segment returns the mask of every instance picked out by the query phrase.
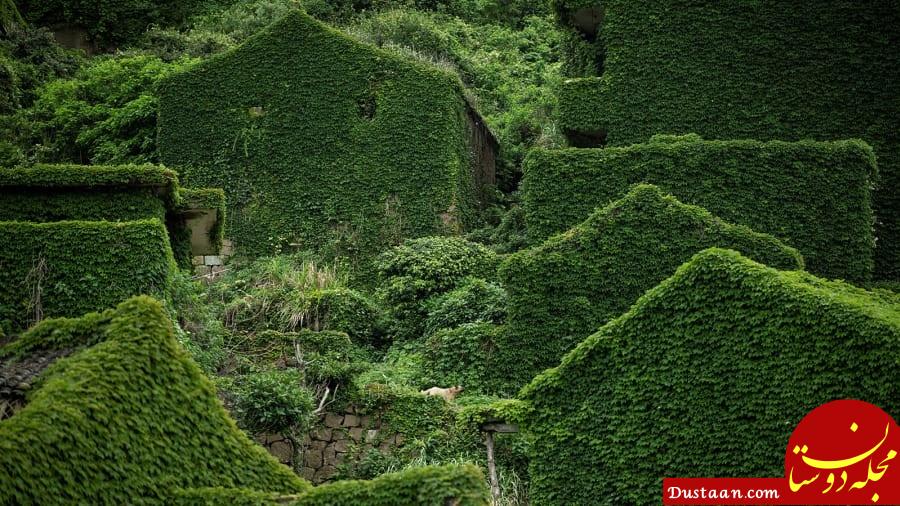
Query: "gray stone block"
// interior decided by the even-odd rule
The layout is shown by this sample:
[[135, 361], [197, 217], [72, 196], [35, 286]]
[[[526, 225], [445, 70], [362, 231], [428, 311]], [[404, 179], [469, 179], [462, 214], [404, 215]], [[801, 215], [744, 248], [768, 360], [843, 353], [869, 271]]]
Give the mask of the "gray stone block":
[[323, 455], [321, 450], [311, 449], [307, 450], [304, 456], [304, 463], [306, 467], [317, 469], [321, 467], [323, 462]]
[[278, 441], [271, 444], [268, 451], [282, 463], [287, 464], [291, 463], [293, 456], [293, 449], [290, 443], [286, 441]]
[[313, 481], [316, 483], [321, 483], [328, 480], [335, 474], [336, 470], [334, 467], [329, 466], [325, 466], [318, 470], [315, 475]]

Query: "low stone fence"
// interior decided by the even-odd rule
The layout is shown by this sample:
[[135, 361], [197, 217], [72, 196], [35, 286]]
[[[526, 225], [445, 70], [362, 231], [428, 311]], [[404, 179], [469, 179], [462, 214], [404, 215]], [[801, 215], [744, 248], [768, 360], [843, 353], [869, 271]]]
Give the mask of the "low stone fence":
[[315, 484], [319, 484], [331, 480], [340, 465], [358, 457], [370, 450], [376, 448], [383, 453], [388, 453], [404, 443], [404, 435], [383, 430], [379, 415], [362, 414], [351, 406], [343, 412], [328, 412], [319, 421], [311, 432], [304, 437], [296, 450], [290, 437], [277, 434], [264, 434], [257, 437], [257, 441], [281, 462], [294, 468], [304, 478]]

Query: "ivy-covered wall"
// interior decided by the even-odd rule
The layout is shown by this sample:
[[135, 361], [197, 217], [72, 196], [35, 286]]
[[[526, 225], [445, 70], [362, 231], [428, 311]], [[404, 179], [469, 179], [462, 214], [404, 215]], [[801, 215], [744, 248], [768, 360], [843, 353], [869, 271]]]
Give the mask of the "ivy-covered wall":
[[317, 487], [293, 499], [270, 493], [263, 493], [245, 489], [211, 488], [180, 490], [174, 500], [178, 506], [203, 505], [213, 506], [222, 504], [256, 506], [321, 506], [344, 505], [379, 506], [413, 505], [420, 506], [486, 506], [490, 504], [490, 497], [481, 471], [471, 463], [460, 466], [451, 465], [414, 468], [381, 476], [370, 481], [348, 480]]
[[157, 165], [103, 165], [38, 164], [30, 167], [0, 170], [0, 221], [49, 222], [73, 220], [119, 222], [150, 219], [157, 219], [165, 223], [176, 261], [183, 268], [191, 268], [191, 217], [200, 212], [207, 212], [213, 215], [208, 240], [214, 250], [222, 244], [225, 204], [222, 190], [213, 188], [191, 189], [179, 188], [177, 172]]
[[[83, 345], [79, 340], [97, 341], [93, 346], [55, 363], [43, 373], [41, 382], [23, 409], [0, 425], [0, 503], [9, 504], [89, 503], [94, 504], [165, 504], [177, 489], [222, 486], [251, 488], [273, 492], [298, 494], [312, 487], [276, 461], [238, 429], [217, 398], [215, 388], [175, 339], [173, 327], [160, 303], [144, 295], [126, 301], [106, 317], [87, 316], [96, 325], [91, 332], [68, 319], [46, 320], [32, 331], [55, 336], [62, 347]], [[74, 331], [71, 341], [64, 338]]]
[[0, 305], [0, 325], [7, 330], [21, 330], [41, 317], [74, 316], [111, 307], [133, 295], [146, 294], [162, 297], [166, 294], [175, 266], [166, 228], [158, 219], [123, 222], [95, 221], [68, 221], [44, 223], [24, 222], [0, 222]]
[[162, 161], [179, 169], [186, 185], [225, 187], [228, 204], [228, 235], [240, 251], [251, 255], [275, 253], [290, 247], [317, 251], [330, 246], [336, 253], [365, 258], [403, 238], [460, 231], [475, 220], [476, 194], [470, 153], [467, 146], [466, 105], [458, 78], [447, 72], [366, 46], [298, 11], [286, 16], [236, 49], [163, 81], [160, 92], [159, 141]]
[[[894, 2], [833, 0], [801, 3], [773, 0], [725, 3], [707, 0], [614, 0], [602, 2], [603, 14], [598, 36], [607, 51], [601, 78], [567, 81], [560, 93], [560, 115], [563, 131], [605, 132], [607, 145], [622, 146], [645, 141], [656, 133], [697, 133], [708, 139], [821, 140], [860, 138], [874, 146], [882, 176], [875, 194], [878, 277], [900, 279], [900, 171], [900, 106], [895, 87], [900, 78], [900, 55], [895, 46], [900, 34], [900, 10]], [[556, 2], [565, 6], [598, 2]]]
[[66, 220], [109, 221], [123, 221], [155, 218], [165, 221], [167, 210], [174, 206], [178, 198], [177, 191], [178, 180], [175, 172], [158, 166], [147, 165], [92, 166], [39, 164], [32, 167], [0, 170], [0, 220], [45, 222]]
[[799, 271], [785, 272], [765, 267], [728, 250], [710, 249], [698, 254], [669, 278], [645, 294], [627, 313], [605, 325], [564, 357], [560, 365], [539, 375], [520, 395], [531, 404], [522, 425], [534, 438], [530, 463], [531, 499], [535, 504], [648, 504], [658, 502], [662, 476], [728, 476], [741, 477], [782, 476], [784, 451], [793, 428], [812, 409], [832, 399], [850, 398], [865, 399], [895, 414], [900, 408], [900, 386], [895, 379], [900, 346], [900, 297], [888, 291], [868, 292], [844, 283], [827, 281]]
[[657, 185], [683, 202], [701, 206], [727, 221], [748, 226], [759, 232], [771, 234], [799, 250], [809, 271], [818, 275], [864, 283], [872, 279], [874, 246], [870, 190], [876, 169], [875, 157], [870, 147], [861, 141], [818, 142], [808, 141], [793, 142], [740, 140], [734, 141], [703, 141], [694, 136], [656, 136], [648, 143], [619, 148], [585, 149], [533, 150], [524, 163], [523, 202], [530, 240], [541, 241], [582, 221], [597, 207], [604, 206], [623, 195], [633, 183], [645, 182]]
[[498, 362], [517, 364], [519, 386], [544, 369], [556, 365], [564, 354], [611, 319], [622, 314], [646, 291], [674, 273], [677, 268], [699, 251], [715, 246], [733, 249], [764, 264], [781, 269], [802, 269], [803, 262], [798, 252], [771, 236], [754, 232], [746, 227], [726, 223], [702, 208], [683, 204], [652, 185], [636, 185], [624, 198], [596, 211], [585, 221], [563, 234], [555, 236], [537, 247], [514, 254], [501, 267], [501, 279], [509, 294], [509, 318], [506, 332], [499, 334], [501, 353], [508, 355]]

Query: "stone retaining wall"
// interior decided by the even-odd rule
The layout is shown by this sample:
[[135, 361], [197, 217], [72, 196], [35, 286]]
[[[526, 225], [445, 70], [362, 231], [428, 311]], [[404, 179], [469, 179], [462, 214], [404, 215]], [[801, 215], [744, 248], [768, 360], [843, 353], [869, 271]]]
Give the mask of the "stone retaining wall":
[[290, 437], [276, 434], [264, 434], [257, 437], [258, 442], [283, 463], [292, 467], [304, 478], [315, 484], [319, 484], [331, 480], [340, 465], [352, 461], [375, 447], [384, 454], [403, 444], [405, 435], [391, 432], [382, 426], [380, 416], [376, 415], [363, 414], [351, 406], [343, 412], [329, 412], [324, 415], [310, 432], [299, 443], [297, 451]]

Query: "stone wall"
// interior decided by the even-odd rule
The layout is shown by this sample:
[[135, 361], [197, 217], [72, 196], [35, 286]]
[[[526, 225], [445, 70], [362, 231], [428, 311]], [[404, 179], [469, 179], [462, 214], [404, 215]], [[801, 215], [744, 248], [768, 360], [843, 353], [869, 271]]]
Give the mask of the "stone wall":
[[194, 273], [196, 278], [200, 278], [207, 282], [212, 281], [225, 272], [226, 268], [224, 265], [227, 258], [233, 254], [233, 248], [232, 241], [225, 239], [222, 244], [219, 255], [209, 255], [193, 256], [192, 263], [194, 267]]
[[298, 444], [297, 449], [289, 436], [274, 434], [262, 434], [255, 439], [281, 462], [293, 468], [305, 479], [317, 484], [329, 481], [335, 474], [339, 466], [353, 461], [370, 450], [376, 448], [383, 453], [389, 453], [396, 447], [403, 446], [404, 434], [393, 433], [383, 426], [379, 415], [363, 414], [352, 406], [341, 412], [328, 412]]

